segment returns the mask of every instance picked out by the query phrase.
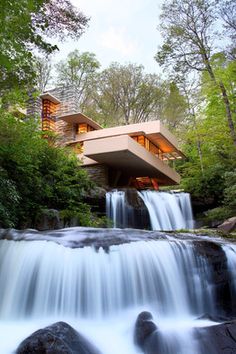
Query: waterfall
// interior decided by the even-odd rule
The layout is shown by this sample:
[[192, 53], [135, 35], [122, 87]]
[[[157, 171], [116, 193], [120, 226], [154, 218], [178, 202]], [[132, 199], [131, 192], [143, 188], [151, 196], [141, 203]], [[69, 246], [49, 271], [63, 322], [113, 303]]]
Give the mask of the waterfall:
[[236, 245], [234, 244], [228, 244], [223, 246], [223, 249], [227, 257], [227, 262], [232, 284], [231, 291], [232, 298], [235, 302], [234, 306], [235, 305], [236, 307], [236, 271], [235, 273], [236, 267]]
[[193, 219], [191, 206], [190, 197], [188, 193], [171, 193], [151, 191], [143, 191], [139, 193], [140, 197], [142, 198], [149, 212], [151, 221], [152, 229], [155, 230], [168, 230], [189, 229], [193, 228]]
[[124, 191], [120, 191], [114, 190], [116, 191], [106, 193], [106, 203], [107, 217], [113, 221], [113, 224], [114, 228], [119, 227], [126, 227], [126, 223], [127, 217], [126, 219], [125, 200], [125, 193]]
[[91, 318], [111, 315], [133, 306], [148, 306], [153, 303], [159, 317], [177, 316], [182, 317], [197, 316], [203, 313], [212, 306], [211, 295], [206, 296], [208, 286], [205, 282], [209, 279], [206, 261], [199, 259], [194, 253], [193, 247], [186, 242], [175, 241], [148, 241], [142, 241], [111, 247], [108, 254], [101, 247], [97, 252], [91, 247], [73, 249], [60, 246], [52, 242], [38, 241], [33, 243], [25, 241], [17, 242], [2, 240], [0, 251], [0, 283], [1, 293], [0, 318], [17, 318], [45, 316], [56, 314], [63, 316], [79, 316]]
[[[193, 327], [204, 325], [209, 323], [198, 319], [205, 313], [215, 316], [221, 315], [222, 311], [217, 302], [217, 292], [218, 286], [214, 286], [213, 267], [209, 263], [209, 259], [203, 252], [198, 240], [194, 242], [190, 239], [182, 240], [171, 237], [165, 239], [151, 240], [147, 237], [154, 232], [142, 231], [143, 238], [132, 242], [109, 246], [109, 249], [101, 247], [97, 249], [94, 247], [70, 248], [52, 241], [41, 240], [48, 234], [35, 234], [27, 238], [28, 233], [13, 233], [13, 240], [7, 239], [0, 240], [0, 328], [2, 335], [0, 346], [0, 353], [11, 354], [21, 340], [35, 330], [58, 320], [67, 321], [94, 342], [104, 354], [137, 354], [141, 351], [133, 344], [133, 328], [137, 315], [145, 309], [152, 312], [160, 334], [159, 348], [161, 354], [202, 354], [193, 335]], [[93, 231], [88, 229], [86, 238], [84, 228], [82, 237], [80, 228], [60, 230], [60, 236], [48, 233], [51, 238], [65, 238], [68, 245], [77, 238], [83, 238], [85, 243]], [[236, 250], [230, 246], [216, 246], [227, 258], [229, 272], [236, 265]], [[96, 230], [96, 237], [104, 238], [104, 231]]]
[[[138, 192], [138, 195], [144, 203], [148, 211], [152, 230], [169, 230], [192, 229], [194, 225], [190, 197], [189, 193], [180, 192], [182, 193], [172, 193], [152, 191], [146, 191]], [[106, 199], [107, 217], [113, 221], [114, 227], [134, 227], [134, 223], [128, 222], [129, 216], [132, 210], [126, 201], [126, 191], [119, 191], [115, 190], [106, 194]]]

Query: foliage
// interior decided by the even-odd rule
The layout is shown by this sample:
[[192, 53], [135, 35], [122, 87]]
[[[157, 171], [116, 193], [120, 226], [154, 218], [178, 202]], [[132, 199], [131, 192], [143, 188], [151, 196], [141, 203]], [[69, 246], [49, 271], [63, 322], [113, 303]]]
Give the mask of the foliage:
[[236, 214], [236, 169], [233, 169], [235, 170], [226, 173], [225, 176], [225, 181], [224, 200], [224, 205], [228, 207], [235, 216]]
[[20, 197], [17, 191], [16, 185], [15, 184], [11, 179], [7, 178], [7, 173], [1, 167], [0, 169], [0, 217], [1, 223], [0, 223], [2, 227], [13, 227], [17, 219], [17, 209], [19, 205], [20, 199]]
[[37, 57], [35, 60], [35, 67], [36, 81], [35, 86], [37, 90], [41, 93], [45, 91], [47, 86], [49, 85], [52, 79], [52, 64], [51, 59], [49, 55], [48, 55], [44, 57]]
[[[161, 29], [164, 42], [162, 46], [158, 51], [156, 58], [160, 64], [170, 68], [174, 72], [181, 76], [185, 76], [191, 72], [207, 73], [205, 76], [211, 85], [214, 85], [219, 94], [219, 99], [222, 103], [225, 111], [225, 122], [228, 127], [233, 144], [236, 146], [236, 131], [234, 119], [234, 107], [231, 105], [229, 97], [230, 94], [228, 88], [218, 76], [212, 63], [212, 56], [215, 52], [215, 45], [218, 38], [214, 26], [219, 18], [218, 13], [219, 2], [212, 0], [170, 0], [163, 3], [161, 18]], [[219, 9], [224, 9], [224, 5]], [[221, 19], [225, 20], [224, 15]]]
[[218, 207], [210, 210], [205, 213], [204, 222], [210, 225], [215, 222], [220, 223], [227, 219], [236, 215], [236, 169], [234, 169], [234, 170], [230, 172], [226, 172], [223, 177], [224, 179], [224, 187], [223, 200], [222, 205]]
[[84, 107], [84, 113], [98, 121], [104, 126], [110, 126], [143, 122], [150, 120], [154, 120], [161, 116], [163, 120], [171, 129], [178, 127], [181, 123], [183, 119], [186, 106], [185, 101], [183, 97], [175, 83], [162, 80], [158, 75], [145, 73], [142, 65], [131, 64], [122, 65], [118, 63], [112, 63], [108, 68], [99, 73], [94, 76], [94, 80], [89, 91], [89, 97]]
[[[156, 55], [156, 60], [172, 74], [173, 80], [185, 98], [186, 108], [186, 115], [179, 129], [175, 129], [182, 142], [182, 149], [186, 156], [186, 160], [177, 162], [176, 166], [182, 177], [181, 185], [180, 187], [191, 193], [193, 200], [204, 210], [214, 208], [212, 212], [208, 212], [208, 219], [232, 216], [236, 211], [234, 205], [235, 196], [233, 175], [235, 167], [235, 156], [236, 134], [235, 130], [236, 118], [235, 108], [236, 66], [236, 61], [233, 55], [234, 46], [233, 41], [229, 49], [228, 45], [235, 35], [235, 2], [227, 0], [221, 2], [213, 0], [168, 0], [163, 3], [161, 18], [161, 29], [164, 40]], [[225, 47], [221, 46], [220, 51], [217, 47], [219, 43], [219, 33], [215, 29], [216, 24], [221, 25], [225, 28], [224, 34], [229, 40], [224, 41]]]
[[112, 227], [112, 221], [107, 219], [105, 216], [99, 217], [92, 213], [89, 206], [84, 204], [82, 204], [77, 206], [77, 208], [71, 209], [61, 210], [60, 212], [60, 216], [62, 219], [64, 223], [64, 227], [70, 227], [76, 225], [74, 224], [79, 225], [91, 227]]
[[24, 87], [32, 83], [35, 77], [34, 60], [33, 50], [37, 49], [47, 54], [55, 51], [58, 47], [48, 42], [48, 37], [57, 36], [70, 36], [77, 38], [82, 34], [87, 24], [88, 20], [83, 14], [74, 7], [69, 0], [39, 0], [35, 1], [29, 0], [19, 0], [17, 1], [5, 0], [0, 1], [0, 21], [1, 25], [0, 32], [0, 97], [4, 96], [6, 91], [13, 90], [19, 87]]
[[81, 107], [84, 107], [89, 97], [89, 94], [94, 82], [94, 77], [97, 70], [100, 66], [100, 64], [93, 53], [85, 52], [80, 54], [77, 49], [69, 54], [66, 60], [59, 63], [56, 68], [57, 70], [57, 85], [69, 86], [69, 85], [73, 86], [77, 93], [77, 98], [80, 103]]
[[0, 163], [1, 167], [0, 174], [1, 183], [0, 188], [1, 203], [0, 207], [1, 219], [1, 227], [13, 226], [20, 227], [34, 225], [34, 218], [41, 209], [78, 210], [78, 206], [81, 214], [81, 222], [87, 218], [89, 221], [90, 213], [88, 206], [83, 203], [84, 196], [90, 189], [92, 185], [85, 171], [79, 167], [77, 158], [66, 150], [54, 146], [41, 136], [41, 132], [37, 130], [37, 126], [35, 122], [27, 121], [22, 121], [9, 114], [1, 111], [0, 120]]
[[100, 110], [113, 121], [113, 125], [136, 123], [148, 120], [162, 99], [159, 79], [157, 75], [145, 75], [142, 66], [133, 64], [121, 65], [117, 63], [113, 63], [101, 73], [98, 79], [98, 88], [97, 90], [96, 101]]
[[185, 122], [185, 118], [187, 114], [187, 103], [186, 98], [180, 90], [175, 82], [165, 82], [166, 87], [165, 98], [163, 104], [163, 110], [161, 113], [161, 117], [164, 124], [172, 131], [176, 132], [182, 127]]
[[212, 50], [210, 43], [213, 36], [212, 27], [216, 13], [215, 8], [216, 2], [213, 0], [168, 0], [163, 3], [161, 17], [161, 31], [164, 41], [164, 43], [157, 53], [156, 58], [161, 65], [171, 65], [175, 71], [185, 73], [192, 69], [199, 70], [205, 70], [206, 62], [210, 57]]
[[236, 49], [235, 45], [236, 35], [236, 4], [234, 0], [221, 0], [221, 5], [219, 9], [219, 13], [220, 17], [223, 21], [224, 27], [224, 35], [225, 35], [231, 39], [231, 43], [230, 44], [227, 48], [227, 52], [228, 56], [232, 59], [236, 59]]

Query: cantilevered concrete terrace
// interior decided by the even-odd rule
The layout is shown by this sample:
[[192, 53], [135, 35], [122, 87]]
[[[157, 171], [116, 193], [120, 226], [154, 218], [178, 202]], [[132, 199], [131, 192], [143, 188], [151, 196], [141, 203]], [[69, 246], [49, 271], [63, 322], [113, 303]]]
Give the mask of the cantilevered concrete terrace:
[[96, 130], [77, 134], [75, 139], [67, 144], [76, 147], [76, 145], [83, 146], [83, 153], [79, 156], [85, 166], [96, 164], [100, 164], [108, 166], [121, 172], [123, 176], [142, 177], [148, 176], [157, 179], [160, 185], [167, 185], [178, 184], [180, 181], [180, 176], [171, 168], [167, 165], [166, 161], [181, 158], [184, 156], [179, 150], [177, 141], [173, 135], [162, 125], [160, 121], [149, 122]]
[[[176, 139], [162, 124], [159, 120], [109, 128], [102, 128], [99, 124], [76, 109], [76, 100], [65, 90], [59, 91], [55, 91], [45, 93], [41, 96], [42, 100], [42, 126], [43, 130], [53, 130], [58, 133], [61, 137], [62, 144], [71, 147], [76, 152], [84, 167], [91, 170], [94, 166], [104, 170], [110, 178], [108, 185], [114, 182], [113, 186], [125, 186], [134, 178], [147, 177], [151, 179], [155, 179], [159, 185], [171, 185], [180, 183], [180, 177], [176, 171], [170, 167], [172, 160], [184, 158], [184, 156], [178, 147], [178, 143]], [[94, 168], [91, 173], [94, 174]]]
[[[166, 185], [178, 184], [180, 181], [180, 176], [171, 168], [161, 160], [127, 135], [122, 135], [113, 137], [103, 138], [95, 140], [87, 140], [84, 144], [84, 155], [89, 158], [101, 164], [107, 165], [112, 167], [119, 171], [121, 171], [123, 175], [135, 177], [147, 176], [159, 179], [158, 180], [159, 184]], [[91, 160], [87, 163], [91, 164]]]

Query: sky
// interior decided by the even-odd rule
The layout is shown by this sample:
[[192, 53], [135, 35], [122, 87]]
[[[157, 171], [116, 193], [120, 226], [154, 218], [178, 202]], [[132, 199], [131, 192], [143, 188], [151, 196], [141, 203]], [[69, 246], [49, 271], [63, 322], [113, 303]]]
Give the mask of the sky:
[[162, 1], [158, 0], [71, 0], [71, 2], [83, 12], [88, 17], [90, 17], [89, 26], [79, 40], [76, 41], [68, 40], [64, 43], [59, 43], [60, 52], [56, 53], [56, 61], [66, 58], [67, 54], [73, 50], [77, 49], [81, 52], [87, 51], [95, 53], [103, 69], [109, 66], [110, 63], [115, 61], [122, 64], [129, 63], [134, 63], [143, 65], [147, 73], [160, 73], [160, 69], [154, 57], [158, 47], [161, 43], [161, 37], [157, 29], [161, 5]]

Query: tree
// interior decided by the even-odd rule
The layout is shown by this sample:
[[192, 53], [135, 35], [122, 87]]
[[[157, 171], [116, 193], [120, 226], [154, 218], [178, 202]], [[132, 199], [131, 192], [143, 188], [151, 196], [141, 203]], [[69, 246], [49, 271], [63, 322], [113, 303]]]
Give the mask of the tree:
[[35, 218], [42, 209], [57, 209], [69, 214], [79, 214], [83, 223], [92, 223], [90, 209], [83, 201], [86, 193], [90, 191], [92, 185], [87, 175], [85, 170], [80, 167], [77, 157], [67, 150], [62, 148], [56, 147], [45, 139], [42, 139], [42, 134], [37, 128], [37, 123], [33, 120], [22, 121], [13, 116], [9, 113], [0, 110], [0, 216], [0, 227], [34, 227]]
[[47, 86], [49, 85], [52, 79], [52, 63], [49, 56], [45, 56], [47, 57], [37, 57], [35, 61], [36, 81], [36, 86], [37, 90], [41, 93], [45, 91]]
[[90, 97], [90, 91], [93, 84], [95, 75], [100, 66], [100, 64], [96, 58], [94, 53], [86, 52], [80, 54], [77, 49], [69, 54], [66, 60], [59, 63], [56, 68], [57, 70], [57, 84], [65, 86], [73, 86], [77, 92], [79, 101], [82, 108]]
[[216, 77], [214, 70], [211, 63], [211, 57], [213, 53], [214, 43], [216, 36], [213, 26], [217, 18], [217, 1], [211, 0], [170, 0], [163, 3], [161, 18], [161, 27], [164, 43], [156, 55], [156, 60], [162, 65], [173, 68], [173, 70], [184, 75], [192, 71], [207, 72], [210, 79], [220, 93], [220, 97], [223, 103], [228, 126], [233, 144], [236, 146], [236, 133], [233, 115], [233, 109], [230, 103], [228, 92], [222, 80]]
[[166, 90], [162, 115], [161, 117], [163, 121], [168, 127], [170, 130], [175, 131], [176, 134], [178, 129], [182, 127], [185, 121], [187, 114], [188, 102], [187, 104], [186, 96], [181, 93], [176, 83], [176, 82], [171, 81], [173, 82], [166, 82]]
[[76, 39], [81, 36], [89, 20], [77, 9], [73, 6], [69, 0], [39, 0], [35, 1], [29, 0], [20, 0], [16, 1], [6, 0], [2, 0], [0, 4], [0, 21], [1, 25], [0, 32], [0, 98], [8, 91], [20, 87], [24, 87], [32, 83], [35, 78], [35, 69], [34, 64], [35, 58], [33, 53], [35, 49], [47, 54], [51, 53], [58, 48], [48, 41], [48, 37], [57, 36], [61, 39], [65, 36], [71, 36]]
[[[190, 192], [195, 201], [202, 204], [203, 208], [217, 207], [221, 206], [225, 198], [223, 210], [218, 209], [211, 214], [211, 220], [220, 216], [220, 212], [223, 218], [231, 215], [233, 209], [229, 212], [230, 199], [232, 203], [234, 197], [233, 193], [231, 198], [230, 193], [226, 191], [229, 186], [229, 179], [227, 175], [234, 176], [235, 164], [235, 153], [234, 146], [231, 141], [229, 132], [222, 117], [224, 117], [224, 104], [219, 97], [220, 93], [214, 84], [209, 80], [206, 72], [202, 74], [201, 81], [196, 88], [187, 83], [185, 91], [189, 104], [189, 114], [187, 118], [185, 126], [181, 130], [183, 143], [182, 147], [187, 159], [178, 165], [179, 170], [182, 176], [182, 180], [181, 185], [186, 191]], [[231, 62], [227, 65], [224, 54], [218, 54], [211, 57], [211, 63], [217, 76], [223, 81], [228, 91], [231, 104], [233, 105], [235, 98], [234, 91], [236, 76], [234, 73], [235, 67], [235, 63]], [[228, 191], [234, 190], [233, 179], [232, 177], [232, 189], [228, 189]], [[227, 198], [224, 197], [227, 192]]]
[[160, 78], [156, 75], [152, 74], [145, 74], [142, 66], [134, 64], [121, 65], [117, 63], [112, 63], [108, 68], [101, 72], [97, 79], [97, 85], [93, 97], [96, 106], [94, 109], [96, 118], [107, 125], [127, 124], [136, 123], [149, 120], [155, 118], [155, 114], [160, 106], [162, 105], [163, 95]]
[[219, 13], [221, 18], [224, 22], [224, 27], [225, 29], [224, 34], [231, 37], [233, 49], [235, 49], [236, 29], [236, 4], [234, 0], [223, 0], [219, 9]]

